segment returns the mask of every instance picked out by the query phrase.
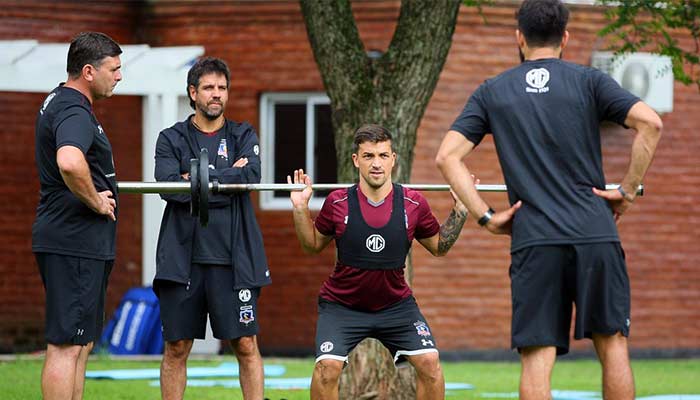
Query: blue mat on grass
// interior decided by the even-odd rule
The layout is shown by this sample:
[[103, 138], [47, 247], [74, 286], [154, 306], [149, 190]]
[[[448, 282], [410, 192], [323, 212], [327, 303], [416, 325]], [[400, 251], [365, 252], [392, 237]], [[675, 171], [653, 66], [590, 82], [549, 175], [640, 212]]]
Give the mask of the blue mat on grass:
[[[265, 379], [265, 388], [271, 389], [288, 390], [292, 390], [296, 389], [300, 390], [309, 389], [311, 381], [311, 377], [306, 377], [302, 378], [273, 378]], [[237, 380], [187, 380], [187, 386], [192, 387], [213, 387], [240, 388], [240, 382]], [[446, 383], [446, 390], [468, 390], [473, 389], [473, 385], [465, 383]], [[151, 381], [149, 386], [159, 386], [161, 382], [157, 381]]]
[[[552, 390], [552, 400], [601, 400], [602, 398], [601, 394], [597, 392], [582, 391]], [[700, 400], [700, 395], [655, 395], [643, 397], [638, 397], [637, 400]], [[509, 393], [482, 393], [480, 397], [493, 398], [518, 398], [518, 392], [511, 392]]]
[[[159, 369], [121, 369], [119, 370], [86, 371], [86, 378], [95, 379], [129, 380], [148, 379], [159, 379], [160, 375]], [[239, 375], [238, 363], [227, 362], [229, 363], [223, 363], [217, 367], [191, 367], [187, 369], [187, 378], [231, 377]], [[264, 365], [264, 376], [283, 376], [287, 368], [281, 365]]]

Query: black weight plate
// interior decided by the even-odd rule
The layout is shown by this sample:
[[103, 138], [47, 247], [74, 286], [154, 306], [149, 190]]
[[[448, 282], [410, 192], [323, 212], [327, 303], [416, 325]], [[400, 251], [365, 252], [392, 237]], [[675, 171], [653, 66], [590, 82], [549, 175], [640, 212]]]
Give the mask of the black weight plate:
[[202, 148], [201, 150], [199, 162], [199, 179], [200, 183], [199, 188], [199, 210], [200, 224], [203, 226], [207, 226], [209, 217], [208, 208], [209, 182], [209, 163], [208, 152], [206, 148]]
[[199, 194], [199, 163], [199, 159], [190, 159], [190, 193], [191, 197], [190, 202], [190, 213], [192, 217], [198, 217], [200, 213]]

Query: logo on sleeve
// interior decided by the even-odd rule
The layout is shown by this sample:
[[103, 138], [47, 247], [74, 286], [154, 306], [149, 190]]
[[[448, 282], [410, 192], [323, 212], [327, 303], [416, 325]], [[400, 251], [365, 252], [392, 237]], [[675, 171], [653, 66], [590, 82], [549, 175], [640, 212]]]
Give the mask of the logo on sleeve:
[[43, 115], [46, 109], [51, 101], [56, 95], [56, 93], [53, 93], [49, 94], [43, 103], [42, 107], [40, 110], [40, 114], [42, 114]]
[[545, 93], [549, 91], [549, 87], [546, 86], [550, 78], [550, 74], [548, 70], [544, 68], [536, 68], [538, 69], [533, 69], [527, 72], [526, 77], [526, 82], [531, 87], [526, 87], [526, 93]]
[[385, 239], [381, 235], [377, 234], [371, 234], [366, 240], [366, 246], [369, 251], [376, 253], [381, 252], [385, 247]]
[[253, 151], [256, 156], [259, 155], [260, 150], [259, 149], [259, 145], [255, 145], [254, 144]]
[[333, 350], [334, 346], [332, 342], [328, 341], [326, 341], [320, 345], [320, 348], [321, 352], [326, 353], [327, 353]]

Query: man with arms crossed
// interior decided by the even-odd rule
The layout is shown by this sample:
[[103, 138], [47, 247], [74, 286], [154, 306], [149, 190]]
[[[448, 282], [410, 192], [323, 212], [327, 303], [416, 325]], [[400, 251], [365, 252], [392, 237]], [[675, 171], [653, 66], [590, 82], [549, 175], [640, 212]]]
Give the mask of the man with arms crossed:
[[[165, 345], [160, 378], [162, 399], [183, 399], [186, 384], [186, 363], [195, 338], [204, 339], [208, 314], [215, 338], [229, 341], [238, 360], [243, 397], [248, 400], [261, 400], [263, 396], [263, 366], [257, 343], [257, 303], [261, 287], [271, 283], [260, 230], [256, 220], [249, 192], [209, 195], [209, 223], [205, 228], [189, 213], [190, 194], [160, 195], [167, 203], [162, 220], [157, 249], [157, 270], [153, 285], [161, 303], [161, 316]], [[194, 64], [188, 73], [187, 92], [195, 114], [160, 133], [156, 144], [155, 177], [157, 181], [174, 182], [189, 180], [190, 159], [199, 157], [201, 148], [207, 148], [210, 155], [210, 180], [217, 180], [221, 183], [260, 183], [260, 161], [258, 140], [253, 126], [226, 119], [224, 113], [228, 99], [230, 72], [223, 60], [207, 56]]]
[[327, 197], [314, 224], [307, 206], [312, 193], [310, 178], [301, 170], [295, 170], [293, 182], [307, 184], [306, 190], [291, 193], [296, 231], [303, 249], [310, 254], [319, 253], [335, 238], [338, 260], [335, 270], [322, 286], [320, 292], [316, 339], [316, 362], [311, 385], [311, 399], [337, 399], [339, 378], [350, 351], [366, 337], [376, 338], [393, 353], [395, 364], [411, 363], [417, 371], [417, 399], [444, 399], [444, 380], [435, 341], [404, 277], [405, 260], [414, 237], [432, 254], [438, 256], [445, 255], [457, 239], [467, 215], [466, 209], [458, 200], [447, 220], [441, 227], [432, 214], [428, 203], [420, 193], [392, 183], [391, 174], [396, 158], [390, 133], [379, 125], [365, 125], [355, 132], [352, 160], [359, 171], [359, 184], [347, 189], [336, 190]]
[[121, 79], [120, 45], [103, 33], [87, 32], [75, 37], [69, 47], [67, 61], [68, 81], [52, 91], [44, 101], [38, 113], [35, 127], [36, 141], [35, 157], [40, 179], [40, 200], [32, 232], [32, 249], [35, 254], [46, 293], [46, 338], [48, 343], [42, 376], [42, 394], [44, 399], [82, 399], [86, 364], [95, 340], [101, 333], [104, 316], [104, 302], [107, 283], [114, 261], [117, 208], [117, 186], [111, 146], [106, 134], [94, 115], [92, 105], [94, 101], [112, 96], [114, 87]]
[[[492, 233], [511, 235], [512, 344], [521, 354], [522, 369], [520, 399], [550, 399], [550, 378], [556, 355], [568, 353], [572, 304], [576, 304], [575, 339], [592, 338], [602, 366], [604, 398], [613, 399], [634, 399], [634, 386], [627, 345], [630, 326], [630, 290], [624, 257], [615, 223], [635, 200], [637, 188], [651, 163], [661, 132], [662, 122], [653, 110], [600, 71], [560, 60], [561, 54], [569, 38], [566, 28], [569, 12], [559, 0], [525, 0], [518, 11], [516, 37], [521, 54], [522, 64], [486, 81], [474, 93], [444, 139], [436, 159], [439, 169], [478, 222]], [[492, 133], [508, 190], [510, 208], [496, 213], [484, 202], [469, 179], [469, 172], [461, 161], [488, 133]], [[619, 190], [605, 190], [599, 124], [604, 119], [635, 129], [630, 165]]]

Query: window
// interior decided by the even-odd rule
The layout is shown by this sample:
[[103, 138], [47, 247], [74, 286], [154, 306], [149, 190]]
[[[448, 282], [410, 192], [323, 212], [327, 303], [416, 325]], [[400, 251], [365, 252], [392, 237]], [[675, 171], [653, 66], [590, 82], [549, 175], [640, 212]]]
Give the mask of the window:
[[[331, 120], [330, 101], [324, 93], [268, 93], [261, 96], [260, 115], [262, 178], [262, 183], [286, 183], [286, 176], [292, 174], [295, 169], [303, 168], [315, 183], [336, 183], [336, 155]], [[261, 191], [260, 196], [261, 208], [269, 210], [285, 210], [291, 208], [288, 192], [278, 191]], [[315, 210], [320, 208], [327, 193], [315, 191], [309, 205]]]

